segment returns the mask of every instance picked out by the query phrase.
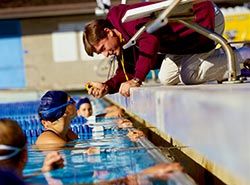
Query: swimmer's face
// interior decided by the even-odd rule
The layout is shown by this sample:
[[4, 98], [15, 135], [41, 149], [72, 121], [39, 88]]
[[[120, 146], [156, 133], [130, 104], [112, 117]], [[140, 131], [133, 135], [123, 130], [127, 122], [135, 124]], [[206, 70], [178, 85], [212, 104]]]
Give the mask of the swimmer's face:
[[91, 116], [93, 112], [91, 104], [87, 103], [82, 103], [77, 112], [78, 116], [82, 116], [87, 118]]
[[74, 100], [69, 96], [68, 98], [68, 102], [70, 102], [69, 105], [68, 104], [66, 110], [72, 120], [77, 114], [76, 105], [76, 104]]

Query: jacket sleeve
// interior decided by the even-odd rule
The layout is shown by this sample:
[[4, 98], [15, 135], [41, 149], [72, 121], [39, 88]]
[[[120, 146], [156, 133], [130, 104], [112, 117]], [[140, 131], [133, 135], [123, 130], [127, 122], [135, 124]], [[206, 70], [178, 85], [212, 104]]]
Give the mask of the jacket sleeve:
[[[126, 78], [121, 65], [119, 64], [115, 74], [114, 76], [105, 82], [104, 82], [108, 87], [108, 93], [111, 94], [118, 92], [121, 84], [122, 83], [126, 81]], [[133, 74], [127, 73], [126, 73], [129, 79], [133, 78]]]
[[154, 66], [156, 62], [157, 54], [159, 47], [159, 42], [158, 38], [151, 34], [144, 32], [137, 41], [137, 45], [139, 54], [137, 61], [136, 60], [135, 74], [134, 76], [142, 81], [144, 81], [148, 73]]
[[[137, 41], [138, 53], [138, 57], [136, 62], [135, 60], [135, 73], [128, 73], [128, 71], [127, 70], [127, 74], [130, 80], [134, 77], [138, 78], [142, 81], [144, 81], [148, 72], [152, 69], [155, 64], [158, 50], [159, 46], [159, 42], [157, 38], [153, 35], [147, 33], [143, 33]], [[115, 93], [119, 91], [120, 84], [126, 81], [126, 78], [121, 65], [119, 64], [117, 69], [116, 72], [115, 76], [105, 82], [106, 86], [107, 84], [109, 88], [109, 94], [111, 94]], [[125, 63], [126, 65], [126, 60]]]
[[[144, 31], [136, 41], [136, 52], [137, 58], [136, 56], [136, 61], [134, 61], [135, 65], [135, 77], [141, 79], [139, 80], [144, 81], [146, 76], [150, 70], [151, 69], [152, 69], [156, 62], [157, 57], [157, 53], [159, 49], [160, 45], [159, 39], [153, 34], [150, 34]], [[132, 21], [122, 24], [122, 28], [127, 31], [126, 32], [129, 36], [130, 37], [126, 39], [127, 43], [131, 37], [132, 38], [141, 27], [150, 21], [152, 19], [148, 17], [144, 17], [146, 18], [143, 18]]]
[[[136, 46], [132, 46], [138, 48], [133, 48], [134, 51], [132, 51], [131, 56], [133, 56], [133, 60], [131, 57], [131, 62], [133, 62], [133, 70], [128, 70], [126, 71], [129, 78], [130, 79], [134, 77], [138, 78], [142, 81], [144, 81], [146, 76], [150, 70], [155, 65], [157, 52], [159, 47], [159, 42], [158, 38], [151, 34], [144, 32], [138, 39], [136, 42]], [[127, 5], [119, 5], [119, 6], [112, 8], [109, 13], [107, 18], [122, 35], [126, 42], [139, 30], [139, 28], [152, 19], [148, 17], [139, 19], [125, 23], [121, 23], [121, 19], [126, 11], [130, 8], [135, 8]], [[119, 91], [120, 84], [126, 81], [126, 79], [123, 70], [120, 64], [117, 70], [115, 76], [105, 82], [109, 88], [109, 93], [114, 93]], [[125, 52], [129, 52], [131, 51], [123, 51]], [[125, 68], [126, 66], [126, 60], [125, 62]], [[141, 6], [145, 4], [140, 4]]]

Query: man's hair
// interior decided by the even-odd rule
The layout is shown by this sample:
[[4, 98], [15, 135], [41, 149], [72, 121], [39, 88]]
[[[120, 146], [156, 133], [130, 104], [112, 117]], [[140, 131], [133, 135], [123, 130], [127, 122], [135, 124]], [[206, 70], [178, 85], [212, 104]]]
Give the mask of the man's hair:
[[103, 30], [106, 28], [113, 29], [113, 27], [111, 23], [108, 20], [104, 19], [99, 19], [89, 22], [85, 27], [85, 29], [83, 33], [83, 42], [86, 52], [89, 56], [93, 56], [93, 54], [95, 51], [93, 45], [97, 43], [101, 40], [105, 38], [106, 38], [107, 35], [105, 31]]
[[[0, 119], [0, 144], [9, 146], [19, 148], [22, 150], [14, 156], [9, 159], [3, 160], [0, 161], [0, 166], [4, 168], [6, 168], [15, 166], [19, 163], [21, 159], [22, 153], [24, 150], [26, 143], [26, 138], [22, 130], [16, 121], [9, 119]], [[13, 151], [4, 150], [0, 150], [0, 156], [3, 155], [8, 155], [8, 154]]]

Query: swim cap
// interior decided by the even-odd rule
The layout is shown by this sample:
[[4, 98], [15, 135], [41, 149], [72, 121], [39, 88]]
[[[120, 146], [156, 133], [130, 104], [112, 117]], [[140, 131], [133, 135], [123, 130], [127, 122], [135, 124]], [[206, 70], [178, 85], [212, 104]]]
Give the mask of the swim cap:
[[66, 108], [68, 100], [68, 94], [63, 91], [48, 91], [42, 97], [39, 105], [38, 112], [39, 115], [41, 120], [44, 120], [53, 122], [57, 120], [64, 115]]
[[82, 104], [86, 103], [91, 104], [89, 98], [85, 97], [85, 98], [80, 99], [77, 104], [77, 106], [76, 104], [77, 110], [78, 110]]

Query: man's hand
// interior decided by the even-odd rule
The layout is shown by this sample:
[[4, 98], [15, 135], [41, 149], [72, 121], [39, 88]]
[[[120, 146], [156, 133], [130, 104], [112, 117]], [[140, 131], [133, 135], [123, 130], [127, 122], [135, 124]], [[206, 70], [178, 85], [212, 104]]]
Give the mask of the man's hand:
[[88, 82], [84, 85], [89, 88], [87, 88], [88, 94], [89, 94], [96, 98], [100, 98], [104, 96], [108, 93], [108, 86], [106, 84], [99, 82]]
[[53, 151], [55, 152], [51, 152], [47, 154], [44, 160], [43, 166], [41, 170], [43, 173], [46, 172], [50, 171], [54, 169], [63, 168], [64, 166], [64, 160], [60, 154], [59, 152]]
[[119, 91], [120, 94], [126, 97], [129, 97], [130, 95], [130, 88], [133, 87], [139, 87], [140, 85], [140, 83], [139, 83], [132, 79], [133, 80], [130, 80], [121, 84]]

